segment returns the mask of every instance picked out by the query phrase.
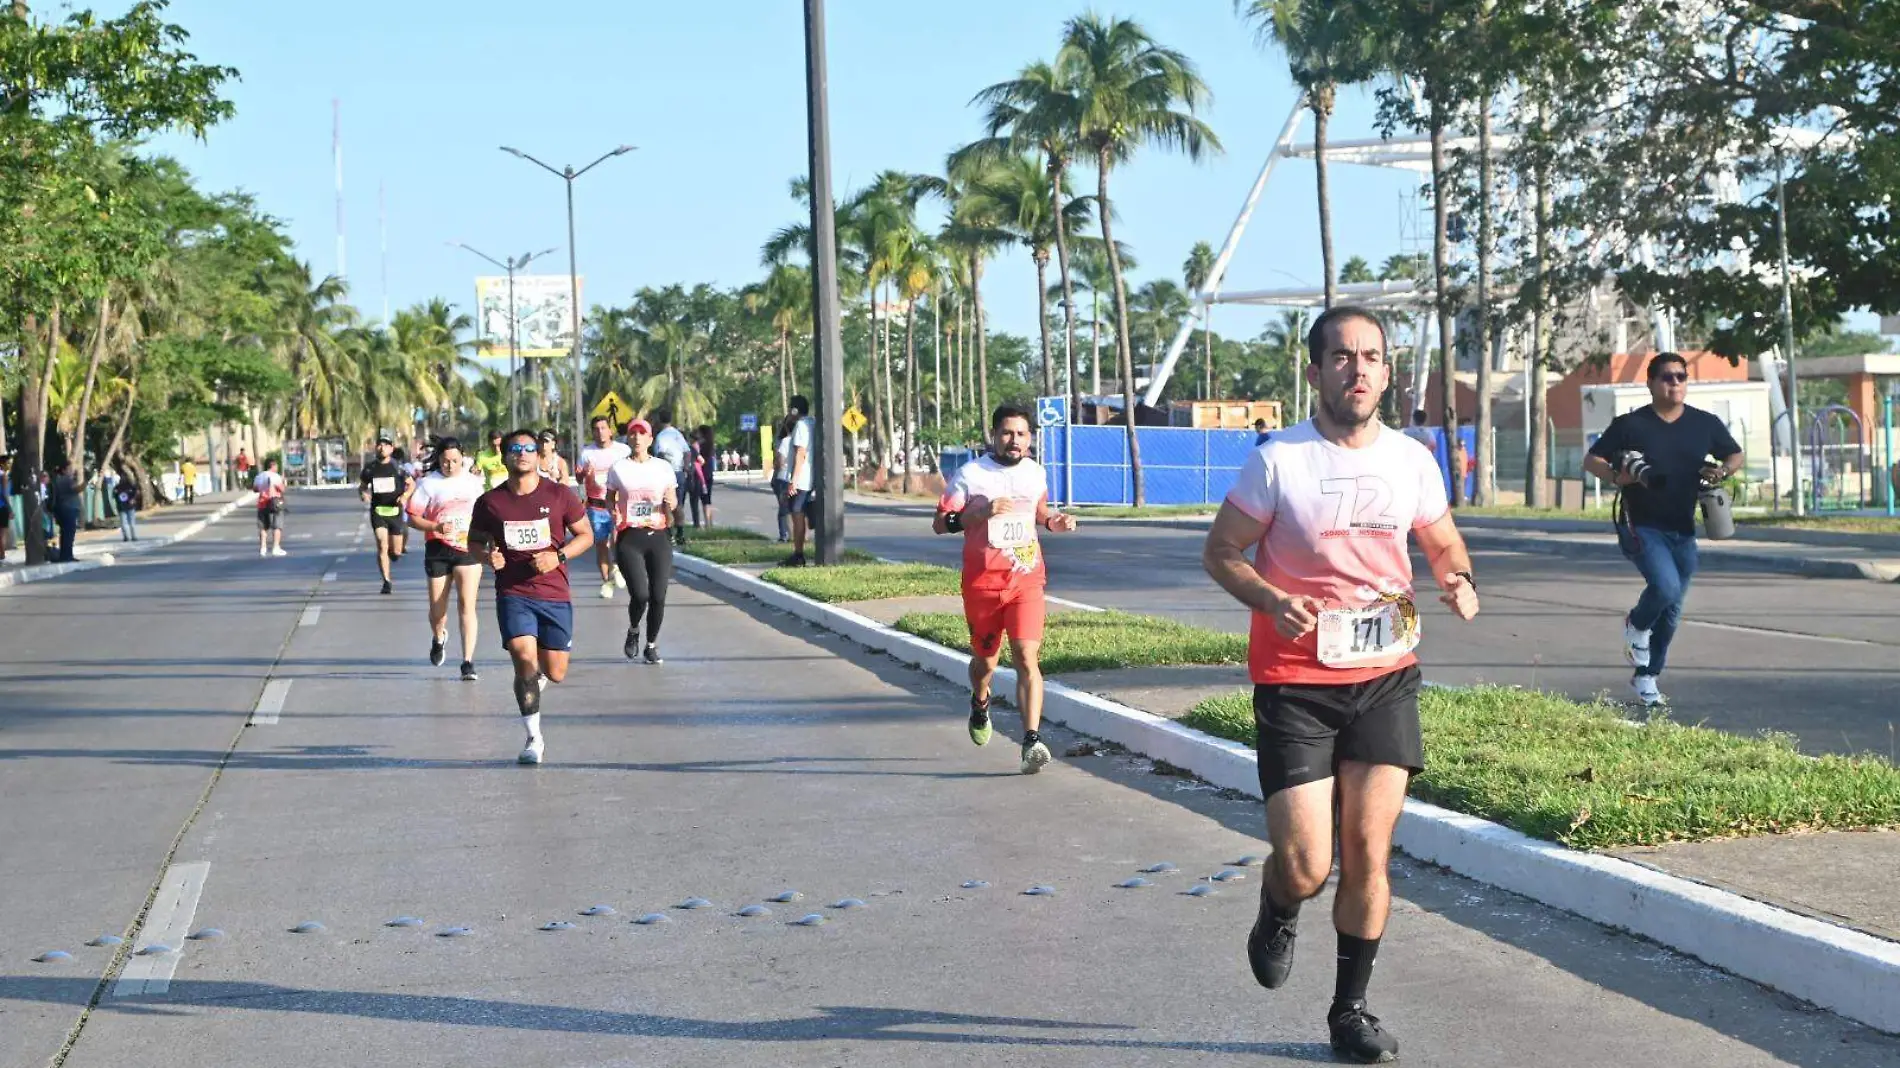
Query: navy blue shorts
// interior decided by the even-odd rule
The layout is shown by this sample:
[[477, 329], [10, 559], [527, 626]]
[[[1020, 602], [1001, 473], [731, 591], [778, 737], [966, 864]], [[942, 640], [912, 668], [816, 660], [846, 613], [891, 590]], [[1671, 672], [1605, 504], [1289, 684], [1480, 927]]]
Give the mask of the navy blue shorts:
[[573, 612], [571, 603], [551, 601], [501, 594], [496, 599], [498, 623], [505, 644], [523, 636], [535, 637], [539, 648], [547, 651], [566, 652], [571, 649]]

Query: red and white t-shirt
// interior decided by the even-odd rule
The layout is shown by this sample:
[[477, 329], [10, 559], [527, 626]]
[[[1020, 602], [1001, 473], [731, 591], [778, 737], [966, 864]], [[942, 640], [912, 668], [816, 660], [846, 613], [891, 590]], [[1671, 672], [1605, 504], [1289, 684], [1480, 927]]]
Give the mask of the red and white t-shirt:
[[677, 482], [672, 466], [666, 461], [650, 455], [646, 460], [624, 459], [615, 464], [606, 476], [605, 486], [615, 494], [613, 507], [616, 529], [642, 529], [663, 530], [668, 528], [668, 514], [664, 507], [669, 497], [675, 497]]
[[410, 515], [439, 524], [438, 529], [427, 534], [427, 541], [440, 542], [459, 552], [466, 552], [468, 548], [468, 530], [475, 502], [485, 491], [483, 480], [473, 473], [465, 472], [454, 477], [435, 472], [421, 479], [407, 502], [407, 508]]
[[1266, 582], [1289, 594], [1321, 600], [1319, 630], [1293, 642], [1280, 636], [1268, 616], [1254, 614], [1249, 646], [1249, 673], [1256, 684], [1342, 685], [1365, 682], [1414, 663], [1420, 631], [1408, 545], [1409, 532], [1434, 523], [1449, 512], [1443, 477], [1428, 449], [1401, 433], [1382, 426], [1373, 443], [1353, 450], [1325, 440], [1310, 421], [1279, 433], [1251, 453], [1225, 500], [1267, 527], [1253, 565]]
[[591, 504], [603, 504], [606, 498], [606, 479], [609, 473], [618, 462], [631, 458], [631, 448], [623, 442], [613, 441], [604, 446], [590, 445], [583, 447], [580, 453], [577, 473], [582, 485], [584, 498]]
[[964, 525], [963, 585], [966, 590], [1000, 590], [1026, 583], [1040, 587], [1046, 583], [1046, 569], [1040, 548], [1037, 515], [1048, 491], [1044, 467], [1028, 457], [1008, 466], [987, 454], [958, 468], [938, 505], [939, 513], [962, 512], [976, 501], [1010, 499], [1015, 503], [1013, 509], [977, 525]]
[[259, 474], [254, 481], [253, 488], [257, 495], [257, 506], [261, 511], [277, 507], [285, 495], [287, 483], [281, 474], [267, 470]]

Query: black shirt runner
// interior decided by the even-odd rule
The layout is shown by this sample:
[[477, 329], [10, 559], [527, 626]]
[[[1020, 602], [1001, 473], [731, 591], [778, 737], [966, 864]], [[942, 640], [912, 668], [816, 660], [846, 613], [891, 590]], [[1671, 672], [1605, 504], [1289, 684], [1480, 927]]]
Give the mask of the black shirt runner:
[[1700, 471], [1711, 456], [1719, 461], [1742, 451], [1722, 421], [1710, 412], [1687, 406], [1674, 422], [1664, 422], [1651, 405], [1617, 416], [1589, 451], [1616, 467], [1622, 452], [1639, 451], [1665, 483], [1657, 490], [1634, 484], [1624, 489], [1624, 509], [1631, 525], [1694, 535]]

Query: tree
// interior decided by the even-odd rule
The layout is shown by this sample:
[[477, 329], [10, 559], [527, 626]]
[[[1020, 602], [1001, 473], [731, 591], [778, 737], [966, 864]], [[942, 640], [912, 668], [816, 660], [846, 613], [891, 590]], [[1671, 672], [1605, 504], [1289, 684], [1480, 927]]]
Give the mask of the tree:
[[1187, 56], [1159, 45], [1135, 21], [1124, 19], [1105, 19], [1091, 13], [1069, 20], [1054, 68], [1075, 99], [1077, 125], [1070, 140], [1093, 156], [1098, 176], [1097, 211], [1115, 297], [1117, 335], [1134, 504], [1145, 504], [1134, 392], [1135, 380], [1129, 337], [1126, 287], [1110, 223], [1113, 216], [1109, 187], [1113, 167], [1129, 162], [1140, 147], [1150, 145], [1182, 151], [1195, 161], [1221, 149], [1217, 135], [1195, 114], [1212, 96]]
[[[1054, 246], [1062, 239], [1060, 234], [1077, 230], [1088, 223], [1091, 199], [1074, 197], [1065, 190], [1059, 196], [1051, 187], [1051, 172], [1029, 157], [1012, 155], [979, 168], [967, 194], [972, 199], [971, 212], [1000, 222], [1002, 229], [1014, 237], [1028, 250], [1036, 268], [1036, 287], [1041, 335], [1041, 369], [1044, 396], [1056, 393], [1053, 348], [1049, 334], [1047, 304], [1048, 289], [1047, 270]], [[1054, 213], [1054, 204], [1061, 202], [1067, 218], [1059, 225]]]
[[[1216, 257], [1209, 243], [1202, 241], [1193, 246], [1182, 268], [1185, 285], [1189, 292], [1198, 296], [1211, 277]], [[1203, 398], [1215, 398], [1213, 383], [1213, 353], [1211, 329], [1211, 303], [1204, 305], [1202, 333], [1204, 345], [1204, 379]]]
[[1339, 280], [1342, 284], [1355, 284], [1371, 282], [1378, 280], [1367, 261], [1362, 257], [1356, 255], [1351, 257], [1342, 265]]
[[1235, 0], [1234, 9], [1254, 25], [1259, 43], [1278, 45], [1286, 56], [1290, 72], [1314, 118], [1314, 146], [1325, 307], [1333, 306], [1336, 296], [1330, 200], [1328, 183], [1327, 136], [1338, 87], [1368, 81], [1378, 71], [1381, 52], [1371, 23], [1361, 17], [1359, 5], [1351, 0]]

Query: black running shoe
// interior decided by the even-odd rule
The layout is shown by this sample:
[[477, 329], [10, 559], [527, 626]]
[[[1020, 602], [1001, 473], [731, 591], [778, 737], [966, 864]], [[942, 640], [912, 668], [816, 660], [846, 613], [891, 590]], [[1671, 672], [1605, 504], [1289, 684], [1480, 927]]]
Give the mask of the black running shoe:
[[381, 585], [380, 593], [384, 595], [388, 595], [392, 593], [392, 583], [388, 580], [384, 580]]
[[432, 639], [429, 652], [429, 661], [432, 666], [441, 666], [445, 659], [445, 649], [444, 642], [440, 639]]
[[1297, 915], [1289, 917], [1276, 915], [1263, 881], [1257, 918], [1247, 941], [1247, 954], [1254, 976], [1259, 984], [1268, 989], [1276, 989], [1286, 984], [1292, 969], [1297, 931]]
[[663, 661], [659, 653], [655, 644], [650, 643], [645, 646], [644, 655], [645, 662], [650, 665], [661, 665]]
[[623, 655], [630, 660], [634, 660], [639, 653], [640, 641], [640, 633], [636, 627], [630, 626], [627, 630], [623, 644]]
[[476, 681], [480, 678], [473, 662], [464, 660], [461, 664], [461, 680], [470, 682]]
[[1364, 1000], [1335, 1006], [1328, 1019], [1332, 1048], [1343, 1057], [1362, 1064], [1392, 1063], [1398, 1060], [1399, 1045], [1396, 1039], [1382, 1028], [1379, 1019], [1367, 1012]]

